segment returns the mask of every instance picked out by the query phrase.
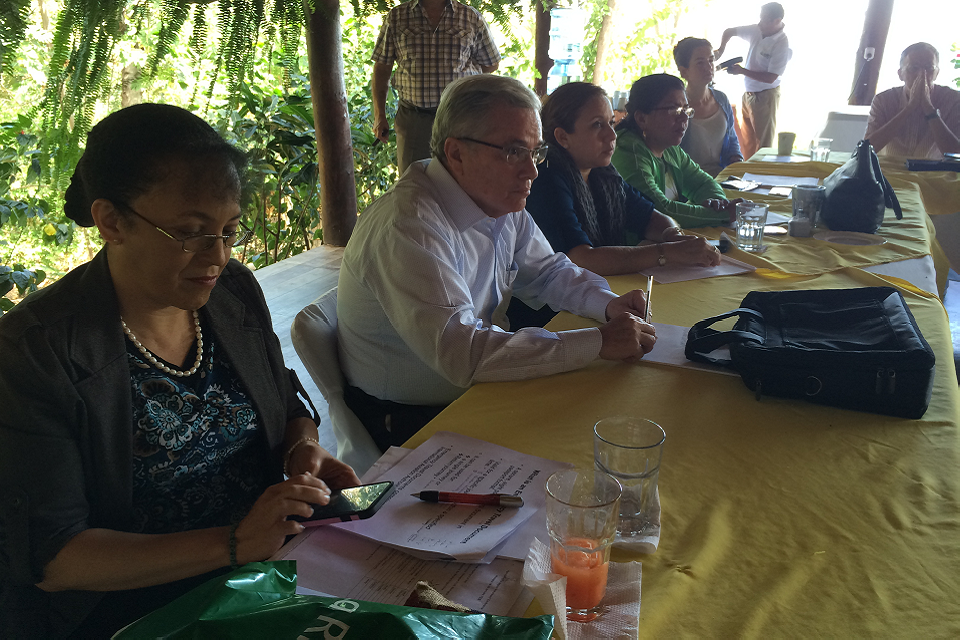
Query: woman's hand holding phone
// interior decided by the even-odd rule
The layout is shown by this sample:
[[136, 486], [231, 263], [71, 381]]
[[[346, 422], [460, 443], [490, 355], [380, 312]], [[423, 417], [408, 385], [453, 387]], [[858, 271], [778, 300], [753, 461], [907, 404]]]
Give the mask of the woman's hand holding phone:
[[267, 559], [279, 550], [289, 535], [294, 535], [304, 530], [303, 525], [287, 517], [297, 515], [310, 518], [314, 511], [313, 504], [328, 504], [332, 492], [324, 481], [309, 474], [298, 474], [283, 482], [270, 486], [263, 492], [237, 527], [235, 536], [237, 545], [237, 561], [241, 564]]

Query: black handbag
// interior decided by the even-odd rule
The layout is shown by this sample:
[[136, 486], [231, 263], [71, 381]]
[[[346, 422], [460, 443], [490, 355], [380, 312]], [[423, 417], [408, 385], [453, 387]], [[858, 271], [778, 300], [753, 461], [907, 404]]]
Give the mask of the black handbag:
[[[819, 404], [915, 419], [923, 416], [931, 397], [935, 366], [935, 357], [899, 292], [889, 286], [851, 289], [750, 292], [743, 300], [740, 308], [699, 322], [689, 330], [684, 354], [690, 360], [725, 366], [737, 371], [748, 388], [754, 391], [758, 400], [763, 394], [807, 400]], [[710, 328], [715, 322], [738, 315], [733, 331], [718, 331]], [[711, 357], [710, 353], [725, 345], [729, 346], [731, 359]]]
[[825, 196], [820, 218], [831, 230], [875, 233], [882, 223], [886, 207], [893, 207], [897, 220], [902, 219], [902, 212], [898, 199], [891, 186], [882, 173], [877, 156], [868, 140], [861, 140], [849, 160], [823, 180]]

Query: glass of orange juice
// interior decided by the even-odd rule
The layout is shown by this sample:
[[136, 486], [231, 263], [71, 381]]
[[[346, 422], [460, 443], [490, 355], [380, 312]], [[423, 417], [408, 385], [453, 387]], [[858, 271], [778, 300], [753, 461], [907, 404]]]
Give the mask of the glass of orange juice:
[[621, 487], [617, 479], [606, 473], [593, 469], [565, 469], [552, 474], [546, 481], [546, 495], [547, 527], [550, 538], [552, 571], [566, 577], [566, 607], [568, 620], [583, 622], [595, 619], [602, 611], [601, 603], [606, 589], [610, 551], [616, 535]]

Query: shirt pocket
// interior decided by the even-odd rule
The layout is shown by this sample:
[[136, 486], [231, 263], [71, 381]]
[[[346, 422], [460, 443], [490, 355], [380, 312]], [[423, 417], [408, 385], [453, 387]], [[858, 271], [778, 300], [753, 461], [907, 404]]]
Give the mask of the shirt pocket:
[[444, 47], [449, 49], [449, 58], [456, 61], [457, 70], [464, 71], [471, 65], [472, 55], [474, 48], [474, 33], [471, 29], [453, 27], [444, 30]]

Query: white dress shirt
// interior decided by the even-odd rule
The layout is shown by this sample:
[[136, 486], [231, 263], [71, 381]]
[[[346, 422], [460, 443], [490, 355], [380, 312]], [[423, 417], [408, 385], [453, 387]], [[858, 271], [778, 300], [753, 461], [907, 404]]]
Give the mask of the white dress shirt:
[[577, 369], [597, 358], [602, 337], [596, 328], [554, 333], [534, 327], [509, 333], [505, 312], [512, 293], [537, 308], [545, 304], [604, 322], [607, 303], [616, 297], [603, 278], [574, 265], [564, 254], [554, 252], [526, 210], [495, 218], [485, 215], [437, 159], [413, 163], [400, 180], [385, 194], [363, 212], [345, 250], [339, 278], [338, 325], [341, 366], [349, 383], [380, 399], [415, 405], [446, 405], [476, 382], [521, 380]]
[[788, 63], [792, 56], [792, 51], [789, 47], [788, 39], [783, 29], [774, 35], [763, 37], [758, 25], [754, 24], [736, 28], [736, 35], [746, 40], [749, 44], [749, 50], [744, 67], [749, 70], [775, 73], [779, 77], [772, 83], [766, 83], [744, 76], [744, 87], [747, 92], [758, 92], [779, 86]]

